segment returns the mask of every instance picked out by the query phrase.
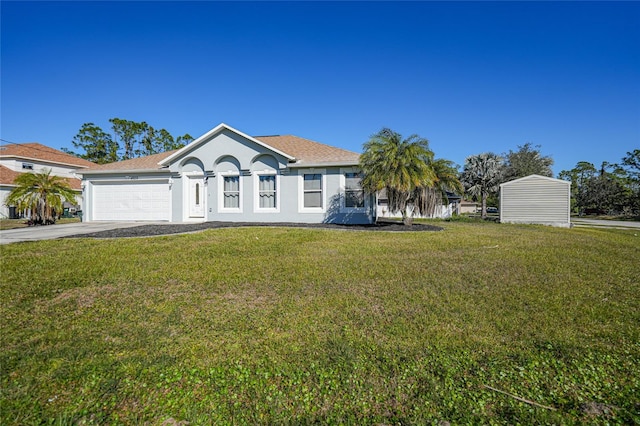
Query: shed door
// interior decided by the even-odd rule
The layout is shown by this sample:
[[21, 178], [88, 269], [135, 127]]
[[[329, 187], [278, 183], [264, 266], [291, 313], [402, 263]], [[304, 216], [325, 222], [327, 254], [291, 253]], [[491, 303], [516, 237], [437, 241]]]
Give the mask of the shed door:
[[161, 221], [170, 220], [170, 194], [168, 180], [158, 181], [132, 181], [99, 183], [93, 182], [92, 191], [93, 199], [92, 220], [101, 221]]

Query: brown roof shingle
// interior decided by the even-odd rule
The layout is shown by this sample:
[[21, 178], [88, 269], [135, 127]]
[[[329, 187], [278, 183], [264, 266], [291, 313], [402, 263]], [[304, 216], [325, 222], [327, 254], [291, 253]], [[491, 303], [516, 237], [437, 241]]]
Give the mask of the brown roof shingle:
[[256, 139], [276, 149], [296, 158], [302, 164], [339, 163], [352, 163], [357, 164], [359, 160], [360, 154], [354, 152], [331, 146], [296, 136], [290, 135], [283, 135], [281, 136], [257, 136]]
[[158, 162], [178, 151], [179, 150], [173, 150], [162, 153], [115, 162], [100, 165], [94, 164], [90, 169], [91, 171], [106, 170], [147, 170], [160, 169]]
[[[284, 135], [280, 136], [259, 136], [254, 138], [273, 148], [294, 158], [298, 161], [297, 165], [316, 165], [337, 163], [352, 164], [357, 164], [359, 161], [360, 154], [307, 139], [291, 135]], [[111, 163], [100, 165], [93, 165], [87, 171], [106, 171], [145, 170], [154, 170], [163, 168], [157, 164], [177, 152], [179, 150], [175, 150], [157, 154]]]
[[35, 142], [30, 143], [10, 144], [0, 146], [0, 158], [6, 157], [10, 157], [37, 160], [54, 163], [59, 163], [67, 165], [75, 166], [79, 168], [93, 167], [94, 163], [67, 153], [46, 146]]

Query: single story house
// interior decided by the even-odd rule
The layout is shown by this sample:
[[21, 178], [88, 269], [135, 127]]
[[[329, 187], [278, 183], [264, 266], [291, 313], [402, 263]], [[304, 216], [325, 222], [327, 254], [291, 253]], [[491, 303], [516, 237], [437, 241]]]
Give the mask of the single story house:
[[295, 136], [251, 136], [222, 123], [179, 150], [92, 167], [78, 171], [83, 176], [83, 221], [158, 221], [181, 222], [226, 221], [239, 222], [278, 222], [368, 224], [375, 221], [376, 207], [375, 196], [365, 194], [360, 185], [359, 154]]
[[563, 227], [570, 227], [570, 182], [534, 174], [507, 182], [500, 185], [500, 222], [507, 223], [542, 224]]
[[14, 218], [16, 214], [15, 207], [5, 205], [6, 196], [15, 188], [14, 179], [22, 173], [40, 172], [50, 169], [52, 175], [64, 178], [76, 194], [77, 205], [68, 205], [72, 209], [82, 204], [81, 180], [74, 172], [96, 165], [88, 161], [44, 145], [35, 143], [13, 143], [0, 146], [0, 218]]

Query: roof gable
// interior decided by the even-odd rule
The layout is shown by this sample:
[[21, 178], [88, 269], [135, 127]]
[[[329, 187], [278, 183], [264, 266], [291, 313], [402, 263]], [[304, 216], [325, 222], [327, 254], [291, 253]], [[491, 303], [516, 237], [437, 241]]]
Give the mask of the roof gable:
[[563, 180], [535, 174], [527, 176], [503, 183], [499, 186], [507, 186], [516, 183], [518, 183], [530, 180], [544, 180], [552, 182], [556, 182], [565, 184], [569, 185], [572, 184], [568, 181]]
[[125, 171], [132, 172], [164, 170], [176, 160], [193, 151], [223, 132], [228, 131], [245, 140], [263, 147], [289, 161], [289, 167], [306, 167], [328, 165], [354, 166], [359, 163], [360, 154], [292, 135], [264, 136], [251, 137], [221, 122], [221, 124], [199, 137], [183, 148], [158, 154], [111, 163], [99, 165], [93, 164], [89, 169], [78, 171], [83, 174], [102, 173], [107, 173], [111, 171]]
[[38, 143], [26, 143], [2, 145], [0, 148], [0, 158], [14, 158], [35, 161], [40, 161], [59, 164], [81, 168], [86, 168], [95, 165], [92, 162]]
[[204, 143], [217, 134], [225, 130], [232, 132], [239, 136], [266, 148], [290, 160], [295, 160], [295, 158], [286, 153], [268, 145], [261, 141], [235, 129], [223, 123], [221, 123], [203, 135], [199, 137], [184, 147], [178, 150], [171, 155], [165, 158], [158, 163], [161, 165], [168, 165], [175, 159], [193, 150]]

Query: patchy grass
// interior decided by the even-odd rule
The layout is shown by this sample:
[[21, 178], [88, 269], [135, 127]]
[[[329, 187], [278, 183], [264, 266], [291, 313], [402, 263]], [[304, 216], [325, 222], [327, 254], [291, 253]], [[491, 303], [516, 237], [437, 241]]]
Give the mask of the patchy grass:
[[[453, 423], [506, 424], [640, 423], [640, 239], [632, 231], [504, 225], [487, 222], [444, 222], [445, 232], [427, 233], [355, 232], [311, 229], [259, 228], [220, 229], [180, 236], [119, 240], [73, 239], [2, 245], [0, 365], [0, 424], [179, 424], [310, 423], [351, 424], [435, 424], [444, 420]], [[548, 409], [515, 399], [512, 395], [553, 409]]]

